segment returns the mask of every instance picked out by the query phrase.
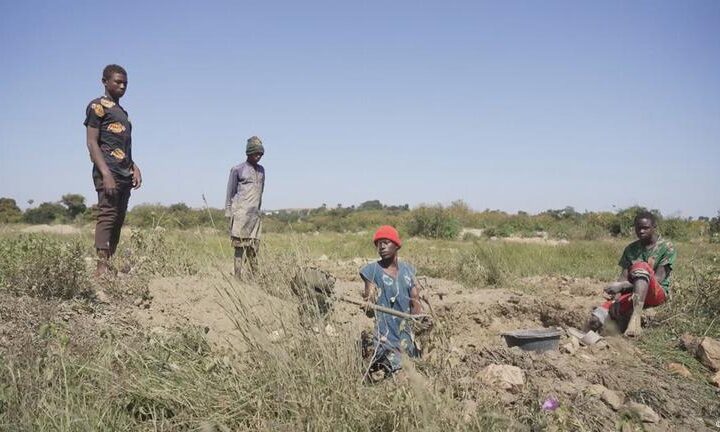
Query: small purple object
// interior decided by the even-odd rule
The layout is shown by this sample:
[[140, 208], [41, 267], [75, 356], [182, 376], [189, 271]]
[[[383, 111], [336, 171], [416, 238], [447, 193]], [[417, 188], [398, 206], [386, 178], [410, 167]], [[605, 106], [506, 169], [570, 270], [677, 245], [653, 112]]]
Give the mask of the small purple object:
[[555, 397], [551, 396], [544, 401], [544, 402], [541, 407], [543, 411], [552, 411], [556, 410], [559, 406], [559, 402]]

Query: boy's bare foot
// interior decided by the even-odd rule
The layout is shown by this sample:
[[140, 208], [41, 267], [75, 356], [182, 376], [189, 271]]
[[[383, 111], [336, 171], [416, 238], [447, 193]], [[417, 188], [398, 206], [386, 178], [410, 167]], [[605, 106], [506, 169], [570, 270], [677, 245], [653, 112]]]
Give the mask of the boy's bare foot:
[[641, 336], [642, 332], [641, 318], [641, 314], [633, 312], [626, 329], [624, 333], [625, 337], [637, 337]]

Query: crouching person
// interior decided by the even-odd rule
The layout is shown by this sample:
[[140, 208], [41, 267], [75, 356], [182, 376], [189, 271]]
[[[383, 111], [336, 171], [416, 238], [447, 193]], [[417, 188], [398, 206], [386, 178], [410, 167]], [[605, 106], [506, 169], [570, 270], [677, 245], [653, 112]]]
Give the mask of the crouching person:
[[[364, 300], [371, 303], [407, 314], [417, 315], [422, 313], [418, 285], [415, 274], [415, 269], [409, 264], [398, 260], [398, 252], [401, 247], [401, 240], [396, 229], [387, 225], [379, 228], [374, 235], [373, 240], [378, 252], [380, 259], [363, 267], [359, 273], [364, 282]], [[369, 372], [384, 371], [386, 378], [401, 369], [401, 359], [403, 354], [412, 357], [417, 357], [420, 353], [415, 343], [412, 319], [406, 319], [383, 312], [367, 309], [368, 316], [375, 316], [375, 324], [372, 336], [365, 334], [363, 354], [370, 358]]]
[[622, 327], [626, 326], [624, 334], [629, 337], [638, 337], [641, 333], [641, 319], [644, 308], [662, 305], [668, 297], [670, 286], [670, 276], [676, 257], [676, 252], [671, 242], [665, 240], [657, 232], [656, 216], [646, 211], [638, 214], [634, 220], [634, 227], [638, 240], [626, 247], [619, 262], [622, 270], [617, 282], [610, 284], [604, 289], [607, 301], [600, 306], [594, 309], [587, 325], [588, 329], [597, 331], [601, 329], [608, 318], [615, 320]]

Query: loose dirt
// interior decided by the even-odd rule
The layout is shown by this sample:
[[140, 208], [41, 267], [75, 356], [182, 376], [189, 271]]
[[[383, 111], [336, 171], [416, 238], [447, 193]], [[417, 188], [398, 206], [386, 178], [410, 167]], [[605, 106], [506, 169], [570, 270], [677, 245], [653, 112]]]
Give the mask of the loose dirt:
[[[710, 407], [700, 394], [708, 388], [697, 378], [690, 379], [670, 373], [658, 362], [622, 336], [608, 336], [599, 346], [581, 347], [571, 353], [558, 351], [536, 354], [508, 348], [499, 334], [511, 330], [550, 327], [581, 327], [591, 308], [601, 302], [602, 281], [561, 277], [534, 277], [516, 281], [513, 288], [468, 288], [451, 281], [430, 278], [424, 279], [426, 297], [436, 318], [435, 335], [420, 340], [425, 350], [422, 362], [444, 362], [444, 373], [456, 380], [457, 390], [470, 407], [482, 400], [493, 399], [513, 409], [519, 415], [527, 414], [549, 397], [557, 398], [561, 407], [569, 406], [596, 430], [614, 430], [624, 414], [603, 400], [597, 389], [601, 385], [624, 401], [644, 404], [661, 417], [659, 422], [645, 425], [647, 430], [715, 430], [704, 421], [718, 413], [717, 403]], [[226, 276], [157, 279], [150, 284], [151, 307], [147, 309], [136, 308], [133, 317], [145, 326], [169, 328], [182, 324], [190, 324], [206, 329], [208, 341], [217, 346], [245, 350], [249, 339], [260, 337], [271, 342], [277, 338], [288, 337], [299, 324], [296, 301], [289, 295], [285, 298], [269, 295], [259, 286], [239, 283]], [[339, 343], [354, 344], [362, 329], [372, 328], [372, 321], [356, 306], [337, 301], [330, 315], [316, 330], [337, 339]], [[517, 366], [524, 372], [526, 381], [521, 391], [511, 391], [485, 384], [479, 372], [492, 364]], [[350, 262], [338, 269], [341, 276], [334, 287], [337, 294], [359, 299], [362, 285], [348, 268], [357, 264]], [[264, 335], [247, 335], [244, 323], [257, 323]], [[231, 299], [239, 297], [250, 300], [244, 308]], [[560, 346], [570, 341], [563, 335]]]

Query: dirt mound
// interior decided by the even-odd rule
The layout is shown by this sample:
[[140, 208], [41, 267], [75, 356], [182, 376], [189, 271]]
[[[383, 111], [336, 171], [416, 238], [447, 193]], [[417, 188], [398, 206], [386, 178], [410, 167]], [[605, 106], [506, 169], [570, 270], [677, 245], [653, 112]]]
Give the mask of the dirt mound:
[[187, 324], [204, 328], [209, 342], [216, 346], [228, 346], [241, 351], [247, 350], [248, 342], [258, 339], [270, 341], [286, 336], [288, 329], [297, 328], [299, 323], [295, 304], [269, 295], [256, 285], [240, 283], [232, 279], [219, 276], [213, 277], [180, 277], [156, 279], [151, 282], [149, 288], [149, 296], [152, 300], [147, 306], [141, 305], [134, 312], [135, 318], [142, 324], [149, 327], [171, 327]]
[[[418, 364], [421, 371], [435, 371], [451, 382], [455, 398], [472, 407], [490, 401], [503, 405], [522, 421], [529, 424], [540, 418], [542, 404], [551, 399], [589, 430], [613, 430], [624, 421], [623, 409], [634, 403], [642, 404], [660, 416], [653, 430], [708, 430], [702, 419], [720, 415], [720, 406], [707, 403], [707, 389], [702, 383], [670, 374], [652, 358], [643, 353], [634, 342], [620, 337], [609, 337], [600, 345], [538, 354], [507, 347], [500, 334], [505, 331], [531, 328], [581, 326], [589, 310], [601, 300], [599, 281], [561, 277], [542, 277], [519, 280], [517, 289], [467, 289], [454, 282], [438, 279], [425, 279], [423, 292], [438, 323], [432, 335], [420, 338], [425, 354]], [[300, 327], [297, 301], [291, 296], [282, 299], [269, 294], [257, 285], [240, 283], [220, 275], [210, 278], [165, 278], [152, 281], [149, 292], [153, 299], [148, 309], [137, 308], [134, 315], [144, 326], [169, 327], [187, 323], [205, 328], [210, 342], [218, 346], [246, 350], [250, 344], [272, 344], [280, 338], [289, 338]], [[362, 330], [372, 327], [372, 321], [355, 305], [335, 301], [330, 313], [314, 330], [322, 336], [334, 338], [340, 343], [355, 343]], [[354, 280], [337, 280], [334, 287], [336, 295], [359, 299], [363, 284]], [[503, 380], [488, 381], [488, 371], [516, 370], [521, 369], [522, 383], [516, 379], [511, 385], [505, 385]], [[560, 345], [569, 343], [568, 336], [561, 336]], [[347, 263], [341, 267], [347, 271], [356, 263]], [[579, 424], [568, 424], [572, 430]]]

